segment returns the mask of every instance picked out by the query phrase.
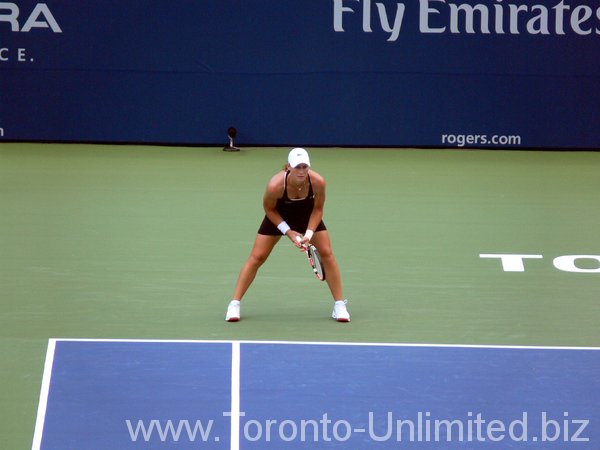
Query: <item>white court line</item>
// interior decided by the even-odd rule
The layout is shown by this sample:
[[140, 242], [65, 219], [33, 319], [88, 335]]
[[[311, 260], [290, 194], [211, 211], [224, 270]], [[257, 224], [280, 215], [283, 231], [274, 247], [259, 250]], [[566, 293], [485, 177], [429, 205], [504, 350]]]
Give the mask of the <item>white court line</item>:
[[232, 341], [232, 356], [231, 379], [231, 407], [230, 411], [231, 417], [230, 444], [230, 450], [239, 450], [240, 444], [240, 362], [240, 341]]
[[599, 351], [600, 347], [568, 346], [547, 346], [525, 345], [470, 344], [448, 344], [426, 343], [388, 343], [366, 342], [340, 342], [318, 341], [307, 341], [251, 340], [180, 340], [158, 339], [103, 339], [71, 338], [54, 338], [53, 341], [76, 342], [137, 343], [155, 343], [159, 344], [163, 343], [168, 344], [176, 343], [189, 344], [205, 343], [224, 344], [231, 344], [235, 342], [242, 344], [293, 345], [344, 346], [402, 347], [433, 348], [464, 348], [487, 349], [513, 349], [536, 350], [590, 350]]
[[56, 344], [56, 340], [50, 338], [48, 344], [45, 361], [39, 402], [32, 446], [32, 450], [39, 450], [41, 446], [47, 406], [49, 393], [52, 370]]

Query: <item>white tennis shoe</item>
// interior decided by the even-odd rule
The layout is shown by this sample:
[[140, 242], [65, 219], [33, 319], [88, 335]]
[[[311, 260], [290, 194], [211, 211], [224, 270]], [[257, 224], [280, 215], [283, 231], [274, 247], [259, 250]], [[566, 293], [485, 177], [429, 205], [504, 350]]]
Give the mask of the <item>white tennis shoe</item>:
[[228, 322], [236, 322], [240, 320], [240, 301], [237, 300], [233, 300], [229, 303], [225, 319]]
[[346, 308], [347, 300], [341, 300], [335, 302], [332, 314], [332, 318], [339, 322], [350, 322], [350, 315]]

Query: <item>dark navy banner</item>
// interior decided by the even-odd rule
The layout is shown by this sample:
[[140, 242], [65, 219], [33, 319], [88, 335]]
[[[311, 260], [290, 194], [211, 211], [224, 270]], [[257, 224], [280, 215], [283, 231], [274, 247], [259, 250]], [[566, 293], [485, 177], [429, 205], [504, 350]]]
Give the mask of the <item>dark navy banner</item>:
[[239, 129], [237, 143], [275, 145], [404, 146], [563, 148], [600, 148], [600, 5], [597, 0], [180, 0], [24, 1], [0, 2], [0, 140], [24, 140], [223, 144], [229, 125]]

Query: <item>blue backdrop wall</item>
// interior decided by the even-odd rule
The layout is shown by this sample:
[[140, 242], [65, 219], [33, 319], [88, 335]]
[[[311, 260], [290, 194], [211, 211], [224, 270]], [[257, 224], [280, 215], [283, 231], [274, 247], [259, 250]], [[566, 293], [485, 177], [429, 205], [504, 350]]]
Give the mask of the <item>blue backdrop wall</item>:
[[597, 0], [152, 0], [22, 1], [0, 2], [0, 140], [27, 140], [172, 143], [179, 144], [224, 144], [229, 125], [239, 129], [237, 143], [248, 145], [431, 146], [555, 148], [600, 148], [600, 5]]

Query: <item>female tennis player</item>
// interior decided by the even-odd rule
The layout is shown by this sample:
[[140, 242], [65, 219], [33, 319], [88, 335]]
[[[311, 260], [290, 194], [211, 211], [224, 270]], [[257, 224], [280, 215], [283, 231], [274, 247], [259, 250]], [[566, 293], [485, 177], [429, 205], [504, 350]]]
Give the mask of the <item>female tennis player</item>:
[[301, 148], [295, 148], [289, 152], [287, 165], [269, 181], [263, 198], [263, 205], [266, 215], [258, 231], [250, 256], [241, 269], [233, 295], [233, 299], [229, 304], [225, 321], [235, 322], [240, 320], [240, 302], [253, 281], [258, 271], [282, 236], [286, 236], [293, 245], [299, 248], [309, 243], [313, 244], [320, 254], [326, 275], [326, 280], [334, 300], [332, 317], [339, 322], [350, 322], [350, 316], [346, 307], [347, 300], [343, 297], [340, 271], [331, 247], [329, 234], [322, 220], [326, 185], [324, 178], [311, 169], [309, 156], [306, 150]]

